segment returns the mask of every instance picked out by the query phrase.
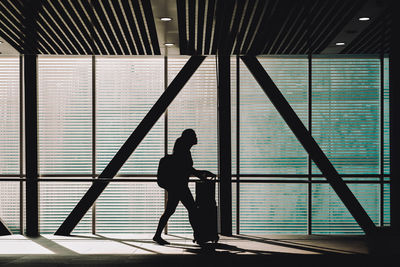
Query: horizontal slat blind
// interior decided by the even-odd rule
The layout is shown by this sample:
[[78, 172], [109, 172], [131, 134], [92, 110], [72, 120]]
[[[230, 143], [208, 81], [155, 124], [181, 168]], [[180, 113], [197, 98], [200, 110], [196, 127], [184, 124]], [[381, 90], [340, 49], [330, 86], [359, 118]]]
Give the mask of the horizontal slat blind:
[[38, 62], [38, 128], [39, 134], [38, 138], [39, 152], [39, 170], [40, 174], [90, 174], [92, 170], [92, 86], [91, 81], [92, 70], [90, 57], [39, 57]]
[[[168, 109], [168, 152], [171, 153], [176, 139], [181, 135], [182, 131], [188, 128], [194, 129], [198, 138], [198, 144], [193, 146], [191, 150], [195, 169], [205, 169], [217, 173], [218, 160], [217, 151], [217, 98], [216, 63], [214, 57], [207, 57], [197, 70]], [[171, 233], [183, 233], [192, 231], [189, 223], [186, 211], [180, 203], [177, 211], [172, 217], [169, 223], [168, 228]], [[176, 58], [172, 57], [168, 59], [168, 80], [170, 83], [186, 62], [188, 58], [182, 57]], [[194, 185], [191, 184], [192, 193], [194, 194]]]
[[384, 57], [384, 95], [383, 99], [384, 103], [384, 144], [383, 143], [384, 149], [384, 174], [390, 174], [390, 142], [389, 138], [390, 126], [389, 117], [390, 119], [389, 106], [389, 59]]
[[19, 174], [19, 150], [20, 146], [19, 129], [19, 110], [20, 106], [19, 103], [20, 99], [19, 90], [20, 85], [19, 80], [19, 57], [0, 57], [0, 174]]
[[250, 184], [242, 183], [240, 186], [240, 233], [267, 234], [306, 234], [307, 230], [307, 184]]
[[[312, 187], [312, 228], [313, 234], [363, 234], [362, 230], [342, 202], [333, 190], [329, 184], [313, 184]], [[378, 184], [349, 184], [348, 186], [375, 224], [378, 225], [379, 221], [380, 189]]]
[[[105, 57], [98, 57], [96, 61], [96, 145], [97, 164], [96, 167], [98, 173], [101, 173], [106, 166], [162, 94], [164, 87], [164, 62], [162, 57], [143, 57], [125, 58], [113, 57], [109, 58]], [[158, 162], [164, 153], [164, 120], [162, 117], [151, 130], [132, 155], [120, 170], [119, 174], [156, 174]]]
[[20, 214], [20, 182], [0, 181], [0, 217], [5, 225], [7, 226], [12, 233], [19, 234], [20, 228], [20, 222], [19, 224]]
[[[241, 173], [246, 174], [307, 174], [307, 155], [303, 148], [270, 101], [244, 64], [240, 64], [240, 103], [241, 115], [240, 122], [240, 145]], [[308, 85], [307, 58], [280, 58], [260, 57], [259, 60], [273, 80], [276, 85], [286, 98], [302, 121], [307, 127], [308, 97]]]
[[[87, 191], [91, 185], [91, 183], [85, 182], [42, 182], [40, 185], [40, 198], [39, 202], [40, 210], [40, 234], [53, 234], [63, 222], [82, 197]], [[90, 208], [89, 210], [72, 232], [72, 234], [85, 233], [91, 233], [91, 227], [92, 209]]]
[[110, 183], [103, 193], [96, 202], [96, 232], [101, 233], [155, 233], [159, 219], [164, 210], [164, 191], [156, 183], [152, 183], [137, 182], [133, 183], [129, 182]]
[[384, 184], [384, 188], [383, 186], [384, 192], [383, 198], [384, 200], [384, 207], [383, 212], [384, 216], [383, 221], [384, 226], [390, 226], [390, 218], [391, 214], [390, 209], [390, 184]]
[[[315, 57], [312, 61], [312, 133], [317, 142], [339, 172], [343, 174], [379, 174], [379, 132], [380, 110], [379, 106], [380, 84], [380, 63], [378, 58], [322, 58]], [[313, 172], [320, 173], [319, 169], [314, 166]]]

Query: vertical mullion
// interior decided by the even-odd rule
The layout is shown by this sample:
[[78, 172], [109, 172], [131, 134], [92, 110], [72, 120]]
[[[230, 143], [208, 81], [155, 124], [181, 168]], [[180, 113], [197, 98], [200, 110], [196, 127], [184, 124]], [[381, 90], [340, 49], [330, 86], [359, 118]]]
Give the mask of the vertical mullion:
[[[167, 108], [164, 114], [164, 155], [167, 155], [168, 153], [168, 110]], [[164, 91], [167, 89], [168, 85], [168, 55], [164, 56]], [[162, 190], [164, 191], [164, 209], [166, 208], [168, 197], [168, 193], [166, 190]], [[168, 221], [164, 229], [165, 234], [168, 234]]]
[[[92, 180], [96, 179], [96, 59], [95, 55], [92, 55], [92, 109]], [[95, 202], [92, 207], [92, 234], [96, 234], [96, 202]]]
[[[307, 231], [310, 236], [312, 233], [312, 163], [311, 158], [309, 154], [307, 154], [308, 156], [308, 220]], [[308, 129], [311, 135], [312, 133], [312, 55], [310, 50], [310, 54], [308, 56]]]
[[380, 56], [380, 176], [379, 174], [380, 182], [380, 223], [379, 221], [380, 226], [383, 226], [384, 218], [384, 57], [383, 52]]
[[236, 182], [236, 234], [240, 234], [240, 68], [239, 55], [237, 55], [236, 58], [236, 88], [237, 86], [236, 95], [236, 171], [237, 175]]
[[24, 209], [23, 205], [24, 201], [23, 192], [24, 186], [24, 182], [22, 181], [23, 177], [24, 168], [23, 163], [23, 128], [24, 119], [23, 112], [24, 111], [23, 104], [23, 57], [21, 54], [19, 57], [19, 114], [20, 112], [19, 121], [19, 172], [21, 181], [20, 182], [19, 194], [20, 193], [19, 199], [20, 203], [19, 208], [19, 214], [20, 234], [23, 235], [24, 233], [24, 227], [23, 223]]

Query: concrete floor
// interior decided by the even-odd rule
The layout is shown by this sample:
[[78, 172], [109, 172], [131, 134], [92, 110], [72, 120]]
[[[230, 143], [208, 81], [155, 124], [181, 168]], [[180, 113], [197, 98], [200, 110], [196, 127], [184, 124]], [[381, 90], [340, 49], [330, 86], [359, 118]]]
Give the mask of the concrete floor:
[[356, 266], [372, 266], [376, 264], [380, 266], [400, 266], [389, 260], [398, 259], [397, 248], [383, 253], [372, 253], [369, 244], [364, 236], [331, 236], [313, 235], [309, 236], [295, 235], [275, 235], [261, 236], [241, 235], [230, 237], [222, 237], [217, 244], [209, 244], [203, 247], [193, 244], [190, 235], [170, 235], [164, 236], [171, 244], [167, 246], [160, 246], [151, 241], [151, 234], [133, 234], [129, 235], [113, 234], [102, 235], [83, 235], [66, 237], [50, 235], [43, 235], [37, 238], [28, 238], [22, 235], [4, 236], [0, 237], [0, 266], [138, 266], [226, 266], [293, 266], [293, 260], [296, 266], [331, 266], [346, 265], [353, 261], [357, 262]]

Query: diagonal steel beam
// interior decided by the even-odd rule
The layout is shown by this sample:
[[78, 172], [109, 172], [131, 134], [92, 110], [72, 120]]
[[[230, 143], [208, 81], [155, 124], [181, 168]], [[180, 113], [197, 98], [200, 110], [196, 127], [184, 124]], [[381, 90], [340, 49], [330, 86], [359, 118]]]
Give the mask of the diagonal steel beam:
[[[158, 120], [178, 94], [206, 57], [204, 56], [192, 56], [160, 97], [141, 122], [122, 146], [110, 162], [99, 176], [99, 178], [113, 178]], [[94, 183], [72, 211], [56, 232], [55, 235], [69, 235], [110, 182], [103, 182], [101, 183]]]
[[327, 157], [291, 107], [290, 105], [269, 76], [263, 67], [255, 57], [243, 56], [241, 58], [277, 110], [300, 142], [313, 160], [341, 200], [354, 218], [367, 235], [376, 233], [377, 228], [351, 191], [341, 177]]
[[7, 235], [12, 235], [12, 233], [11, 232], [3, 222], [0, 218], [0, 236]]

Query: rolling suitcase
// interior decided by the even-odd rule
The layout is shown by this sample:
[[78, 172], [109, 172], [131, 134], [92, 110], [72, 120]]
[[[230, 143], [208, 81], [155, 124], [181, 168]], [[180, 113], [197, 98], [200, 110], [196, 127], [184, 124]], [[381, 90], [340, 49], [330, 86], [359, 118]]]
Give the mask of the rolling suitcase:
[[217, 208], [215, 198], [215, 180], [207, 180], [205, 181], [196, 181], [195, 189], [196, 195], [196, 203], [198, 210], [198, 227], [194, 242], [201, 244], [210, 241], [216, 243], [219, 239], [217, 225]]

